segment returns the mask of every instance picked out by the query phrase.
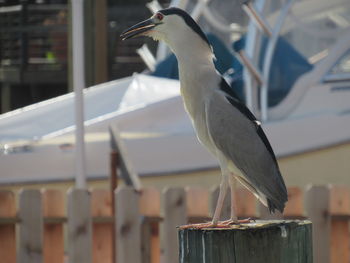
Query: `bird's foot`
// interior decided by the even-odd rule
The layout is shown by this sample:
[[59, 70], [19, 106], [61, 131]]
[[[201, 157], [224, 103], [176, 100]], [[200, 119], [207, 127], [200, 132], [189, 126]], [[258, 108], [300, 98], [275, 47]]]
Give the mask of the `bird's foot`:
[[225, 226], [228, 226], [238, 224], [243, 224], [248, 223], [255, 222], [255, 220], [251, 218], [247, 218], [245, 219], [231, 219], [223, 221], [219, 221], [218, 224]]
[[249, 218], [245, 219], [237, 220], [231, 219], [223, 221], [219, 221], [216, 223], [210, 222], [195, 224], [191, 224], [185, 225], [178, 227], [181, 229], [187, 229], [191, 228], [195, 229], [214, 228], [226, 228], [232, 226], [230, 225], [249, 223], [256, 220]]
[[178, 227], [181, 229], [187, 229], [191, 228], [196, 229], [213, 228], [217, 227], [217, 224], [215, 224], [212, 222], [205, 222], [207, 223], [203, 223], [191, 224], [185, 225]]

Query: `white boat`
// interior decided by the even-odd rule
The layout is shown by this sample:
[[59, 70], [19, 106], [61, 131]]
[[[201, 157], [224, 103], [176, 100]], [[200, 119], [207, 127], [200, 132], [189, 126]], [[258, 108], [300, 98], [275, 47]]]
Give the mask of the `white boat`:
[[[272, 81], [269, 72], [277, 69], [271, 64], [268, 68], [260, 67], [262, 81], [267, 88], [257, 86], [253, 75], [245, 68], [244, 76], [246, 101], [256, 115], [261, 117], [263, 126], [278, 158], [282, 172], [288, 185], [304, 185], [308, 183], [350, 183], [350, 164], [347, 160], [350, 156], [350, 2], [345, 0], [328, 1], [318, 0], [316, 5], [308, 1], [287, 2], [278, 12], [270, 13], [260, 10], [270, 10], [263, 0], [254, 2], [256, 10], [266, 16], [274, 34], [266, 42], [267, 48], [271, 44], [272, 56], [278, 46], [270, 43], [280, 36], [302, 54], [310, 65], [309, 69], [296, 77], [288, 89], [274, 104], [270, 105], [271, 95], [268, 84]], [[183, 108], [179, 92], [179, 81], [149, 76], [141, 74], [89, 88], [85, 91], [87, 172], [90, 180], [106, 179], [108, 175], [108, 155], [110, 150], [109, 127], [118, 133], [118, 140], [123, 144], [122, 151], [132, 173], [140, 175], [147, 183], [147, 179], [162, 180], [166, 183], [185, 185], [199, 182], [198, 172], [208, 175], [200, 182], [204, 185], [210, 185], [219, 179], [211, 173], [218, 173], [216, 160], [198, 143], [190, 122]], [[0, 184], [51, 182], [70, 180], [74, 178], [74, 145], [73, 94], [68, 94], [63, 96], [18, 110], [0, 116], [0, 141], [2, 149], [0, 160], [1, 173]], [[258, 64], [264, 36], [259, 30], [255, 22], [251, 20], [247, 30], [245, 52], [253, 64]], [[312, 47], [304, 47], [309, 33]], [[202, 13], [208, 13], [208, 7], [204, 5]], [[178, 180], [178, 174], [183, 174], [182, 180]], [[332, 31], [328, 28], [332, 22]], [[169, 175], [177, 174], [176, 178]]]

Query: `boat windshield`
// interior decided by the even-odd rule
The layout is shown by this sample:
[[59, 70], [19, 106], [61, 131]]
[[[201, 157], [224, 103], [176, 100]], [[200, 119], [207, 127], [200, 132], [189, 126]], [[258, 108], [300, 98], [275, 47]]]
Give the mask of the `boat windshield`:
[[[350, 27], [350, 1], [346, 0], [311, 0], [307, 1], [303, 0], [295, 0], [293, 6], [286, 19], [283, 27], [281, 31], [281, 36], [286, 40], [307, 59], [310, 64], [315, 64], [327, 56], [329, 49]], [[270, 12], [266, 11], [270, 22], [273, 22], [277, 16], [277, 12]], [[280, 4], [272, 2], [280, 2], [282, 1], [271, 0], [270, 9], [279, 8]]]
[[[324, 0], [294, 0], [285, 17], [276, 42], [270, 65], [266, 72], [266, 56], [271, 40], [261, 33], [261, 40], [257, 55], [260, 69], [263, 73], [266, 84], [266, 89], [259, 89], [265, 93], [260, 93], [260, 98], [268, 98], [260, 101], [261, 108], [262, 112], [266, 112], [266, 108], [276, 106], [285, 98], [299, 78], [313, 69], [317, 64], [328, 56], [331, 48], [350, 28], [350, 1], [346, 0], [336, 0], [332, 1]], [[255, 3], [266, 1], [262, 13], [268, 22], [273, 32], [280, 21], [280, 15], [283, 10], [291, 0], [256, 0]]]

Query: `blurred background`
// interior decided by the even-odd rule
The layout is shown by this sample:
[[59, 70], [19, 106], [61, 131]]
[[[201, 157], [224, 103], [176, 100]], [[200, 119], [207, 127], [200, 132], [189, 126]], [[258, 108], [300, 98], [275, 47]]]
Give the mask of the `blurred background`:
[[[215, 63], [218, 71], [223, 74], [234, 90], [262, 122], [277, 156], [287, 184], [301, 186], [310, 183], [350, 183], [348, 158], [350, 154], [349, 139], [350, 53], [347, 39], [350, 22], [350, 7], [348, 2], [340, 0], [330, 3], [322, 0], [288, 1], [280, 0], [258, 1], [246, 5], [241, 1], [162, 1], [94, 1], [86, 0], [83, 7], [85, 76], [85, 113], [87, 176], [89, 182], [107, 185], [109, 176], [109, 155], [115, 144], [122, 144], [130, 173], [138, 174], [146, 184], [163, 186], [169, 184], [196, 184], [198, 180], [207, 187], [219, 181], [217, 162], [198, 143], [179, 99], [177, 63], [170, 50], [163, 45], [146, 38], [136, 38], [124, 42], [118, 37], [124, 29], [150, 16], [154, 11], [172, 4], [186, 9], [199, 23], [208, 36], [217, 58]], [[1, 171], [0, 184], [9, 185], [60, 183], [68, 187], [74, 178], [74, 119], [71, 22], [71, 5], [65, 1], [2, 1], [0, 3], [0, 104], [1, 108], [0, 123]], [[182, 180], [176, 180], [179, 174], [184, 175]]]
[[[1, 1], [1, 90], [1, 112], [3, 113], [72, 91], [69, 81], [69, 6], [66, 0], [60, 1]], [[144, 64], [135, 51], [136, 47], [144, 41], [140, 39], [131, 41], [131, 43], [123, 43], [119, 38], [120, 31], [140, 18], [147, 18], [151, 13], [144, 7], [145, 1], [85, 1], [85, 21], [86, 33], [85, 37], [86, 49], [86, 82], [87, 86], [127, 76], [136, 71], [141, 72], [144, 68]], [[163, 1], [164, 5], [170, 2]]]
[[[144, 205], [155, 205], [157, 210], [143, 210], [145, 218], [152, 217], [155, 256], [159, 258], [160, 191], [168, 187], [191, 187], [186, 193], [190, 204], [191, 221], [208, 218], [208, 195], [215, 197], [220, 178], [218, 163], [198, 142], [181, 100], [176, 58], [165, 45], [146, 38], [136, 38], [123, 42], [118, 35], [128, 27], [151, 16], [155, 12], [170, 5], [183, 8], [200, 24], [213, 47], [216, 68], [261, 122], [277, 157], [282, 174], [289, 189], [289, 201], [284, 218], [313, 218], [317, 227], [317, 245], [316, 262], [348, 262], [350, 241], [348, 218], [350, 214], [350, 65], [350, 0], [257, 0], [249, 2], [238, 0], [162, 0], [149, 2], [142, 0], [84, 0], [82, 8], [84, 67], [84, 128], [85, 148], [87, 188], [102, 189], [107, 192], [96, 194], [95, 206], [100, 222], [112, 222], [111, 216], [114, 212], [113, 192], [118, 185], [154, 189], [141, 196]], [[73, 77], [73, 34], [72, 19], [75, 15], [71, 1], [57, 0], [0, 0], [0, 216], [13, 218], [6, 222], [12, 227], [17, 223], [15, 202], [10, 206], [5, 203], [22, 198], [17, 195], [20, 189], [36, 189], [38, 197], [45, 194], [40, 189], [57, 189], [51, 196], [61, 196], [58, 205], [59, 217], [65, 217], [62, 193], [73, 186], [76, 176], [76, 156]], [[258, 204], [241, 188], [238, 199], [244, 204], [239, 212], [241, 217], [271, 218]], [[196, 216], [196, 205], [205, 201], [203, 208]], [[97, 257], [94, 262], [103, 262]], [[107, 262], [111, 262], [110, 251]]]

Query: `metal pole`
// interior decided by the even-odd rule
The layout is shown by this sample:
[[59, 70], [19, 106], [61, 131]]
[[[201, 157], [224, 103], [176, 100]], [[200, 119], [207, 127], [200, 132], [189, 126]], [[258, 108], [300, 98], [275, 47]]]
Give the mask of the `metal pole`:
[[278, 18], [272, 31], [272, 35], [271, 35], [267, 46], [264, 60], [263, 71], [263, 81], [260, 92], [261, 120], [264, 122], [268, 120], [268, 93], [269, 79], [272, 61], [275, 50], [276, 45], [279, 37], [279, 34], [281, 30], [289, 11], [293, 4], [295, 0], [289, 0], [285, 6], [281, 9], [280, 14]]
[[270, 26], [268, 23], [260, 13], [256, 10], [251, 2], [247, 2], [242, 5], [243, 10], [247, 13], [247, 15], [250, 17], [251, 21], [255, 22], [258, 27], [268, 36], [271, 37], [272, 35], [272, 31]]
[[[245, 53], [247, 56], [253, 63], [258, 64], [259, 53], [257, 49], [260, 45], [260, 38], [258, 30], [256, 23], [252, 19], [249, 23], [246, 39], [245, 44], [246, 42], [245, 49]], [[246, 104], [249, 109], [255, 114], [258, 115], [258, 110], [257, 103], [258, 105], [257, 96], [257, 92], [258, 87], [252, 76], [247, 68], [244, 68], [243, 73], [245, 85], [244, 87]], [[262, 12], [265, 6], [265, 0], [256, 0], [254, 5], [258, 12]]]
[[75, 108], [75, 116], [76, 128], [75, 133], [76, 147], [76, 179], [75, 177], [76, 188], [86, 188], [86, 175], [85, 154], [84, 131], [84, 112], [83, 89], [85, 86], [84, 61], [84, 27], [83, 23], [84, 19], [84, 15], [83, 8], [84, 0], [72, 0], [72, 20], [73, 57], [73, 80]]

